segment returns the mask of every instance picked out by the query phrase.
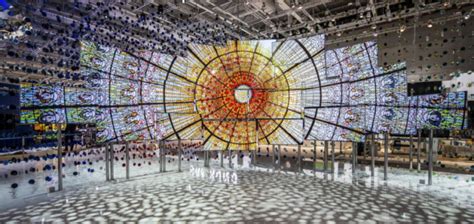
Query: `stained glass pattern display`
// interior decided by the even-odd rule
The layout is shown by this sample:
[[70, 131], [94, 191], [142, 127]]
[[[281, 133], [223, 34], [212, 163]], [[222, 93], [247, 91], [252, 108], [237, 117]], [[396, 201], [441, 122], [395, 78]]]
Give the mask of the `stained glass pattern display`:
[[23, 84], [21, 96], [21, 122], [26, 124], [37, 123], [97, 123], [99, 141], [133, 140], [160, 138], [167, 140], [188, 139], [202, 140], [206, 150], [231, 150], [254, 149], [260, 144], [300, 144], [306, 140], [364, 141], [366, 134], [385, 132], [396, 134], [413, 134], [419, 128], [459, 129], [464, 127], [466, 111], [466, 92], [409, 97], [407, 91], [406, 68], [403, 62], [382, 68], [378, 66], [377, 44], [372, 41], [335, 49], [325, 49], [324, 35], [288, 40], [231, 41], [221, 46], [190, 44], [188, 57], [180, 57], [145, 51], [136, 52], [132, 54], [115, 49], [106, 48], [93, 43], [82, 43], [81, 60], [81, 72], [86, 78], [82, 88], [34, 84]]
[[244, 149], [255, 149], [257, 143], [262, 144], [298, 144], [303, 142], [303, 99], [302, 95], [303, 87], [313, 82], [312, 78], [322, 66], [321, 56], [324, 46], [323, 36], [317, 36], [306, 39], [277, 42], [271, 40], [257, 41], [232, 41], [223, 46], [190, 45], [189, 49], [190, 53], [187, 60], [177, 59], [172, 64], [169, 76], [165, 83], [165, 111], [169, 113], [196, 113], [200, 116], [196, 118], [182, 119], [178, 116], [170, 116], [173, 124], [178, 123], [182, 130], [189, 129], [201, 131], [205, 149], [233, 150]]

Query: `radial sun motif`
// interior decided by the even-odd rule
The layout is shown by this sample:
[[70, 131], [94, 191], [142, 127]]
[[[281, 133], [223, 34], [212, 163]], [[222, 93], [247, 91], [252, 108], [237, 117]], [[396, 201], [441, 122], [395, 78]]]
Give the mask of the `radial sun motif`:
[[[293, 144], [302, 142], [303, 135], [302, 98], [301, 89], [305, 70], [310, 66], [313, 81], [317, 80], [315, 63], [310, 60], [319, 53], [323, 46], [316, 37], [302, 42], [290, 41], [277, 42], [273, 41], [233, 41], [224, 46], [214, 46], [193, 44], [189, 46], [189, 55], [184, 66], [188, 69], [184, 72], [177, 70], [183, 61], [175, 61], [170, 70], [183, 73], [182, 77], [177, 80], [180, 87], [174, 87], [165, 83], [165, 101], [172, 102], [169, 106], [165, 105], [165, 109], [169, 114], [171, 125], [176, 131], [167, 138], [194, 138], [193, 130], [199, 129], [206, 149], [219, 150], [229, 149], [236, 150], [255, 149], [256, 143], [263, 144]], [[175, 112], [185, 112], [190, 113], [185, 120], [177, 118]], [[315, 51], [305, 51], [305, 46], [312, 45], [320, 47]], [[183, 103], [180, 108], [170, 106], [177, 103], [172, 100], [178, 100]]]

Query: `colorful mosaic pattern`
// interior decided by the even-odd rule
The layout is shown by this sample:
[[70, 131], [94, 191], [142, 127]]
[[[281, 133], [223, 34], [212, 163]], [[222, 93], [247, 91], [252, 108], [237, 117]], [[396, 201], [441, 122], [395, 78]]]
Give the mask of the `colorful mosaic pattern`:
[[266, 40], [254, 41], [232, 41], [222, 46], [192, 44], [188, 48], [189, 54], [186, 58], [147, 52], [127, 53], [89, 43], [82, 43], [81, 72], [87, 77], [85, 87], [78, 88], [38, 85], [22, 85], [22, 123], [97, 123], [99, 141], [132, 140], [152, 138], [170, 140], [185, 139], [202, 140], [206, 150], [236, 150], [255, 149], [257, 144], [298, 144], [308, 140], [363, 141], [366, 134], [385, 132], [397, 134], [413, 134], [417, 128], [431, 128], [458, 129], [463, 128], [466, 109], [466, 94], [462, 92], [414, 97], [407, 97], [406, 71], [404, 62], [384, 68], [379, 68], [376, 42], [369, 42], [336, 49], [324, 49], [324, 36], [314, 36], [307, 38], [279, 41]]
[[299, 40], [290, 40], [282, 42], [266, 41], [237, 41], [229, 42], [224, 46], [191, 45], [189, 49], [190, 55], [186, 60], [178, 58], [171, 66], [170, 72], [173, 76], [171, 84], [166, 81], [164, 94], [166, 103], [164, 108], [167, 113], [195, 112], [199, 115], [189, 115], [189, 119], [183, 119], [179, 116], [170, 116], [170, 122], [174, 124], [176, 119], [182, 127], [164, 137], [170, 139], [182, 138], [181, 135], [192, 136], [192, 132], [199, 130], [206, 149], [214, 150], [236, 149], [256, 149], [256, 143], [263, 144], [297, 144], [303, 142], [303, 119], [302, 108], [303, 102], [302, 91], [305, 84], [313, 82], [310, 75], [317, 72], [317, 65], [323, 64], [324, 60], [315, 62], [315, 57], [320, 55], [323, 51], [324, 44], [322, 35]]

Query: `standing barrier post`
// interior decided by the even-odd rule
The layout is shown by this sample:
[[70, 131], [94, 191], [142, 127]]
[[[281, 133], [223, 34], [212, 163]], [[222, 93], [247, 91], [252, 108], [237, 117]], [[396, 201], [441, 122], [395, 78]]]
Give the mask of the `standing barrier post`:
[[412, 170], [413, 168], [413, 137], [411, 133], [409, 136], [409, 145], [410, 143], [409, 148], [409, 170]]
[[371, 134], [371, 142], [370, 146], [371, 154], [371, 176], [374, 177], [375, 161], [375, 134]]
[[324, 141], [324, 151], [323, 160], [324, 158], [323, 164], [323, 168], [324, 172], [327, 172], [328, 166], [328, 141]]
[[104, 147], [105, 153], [105, 161], [106, 177], [106, 181], [110, 181], [110, 174], [109, 157], [109, 149], [108, 144], [106, 144], [102, 147]]
[[429, 140], [428, 157], [428, 185], [432, 185], [432, 181], [433, 165], [433, 129], [430, 129], [429, 136]]
[[418, 132], [417, 149], [417, 170], [420, 171], [421, 171], [421, 163], [420, 159], [421, 149], [421, 134], [422, 134], [421, 130], [417, 130]]
[[109, 150], [110, 154], [110, 180], [114, 180], [114, 154], [113, 143], [110, 143], [110, 152]]
[[387, 180], [388, 162], [388, 148], [389, 144], [388, 133], [384, 133], [384, 180]]
[[182, 172], [181, 164], [182, 156], [182, 148], [181, 141], [179, 138], [178, 143], [178, 172]]
[[129, 164], [130, 164], [129, 146], [129, 142], [127, 140], [125, 143], [125, 156], [126, 172], [126, 179], [129, 179], [130, 177], [130, 168]]
[[61, 130], [59, 126], [57, 134], [57, 138], [58, 144], [57, 142], [58, 149], [57, 147], [58, 167], [58, 191], [62, 191], [63, 190], [63, 186], [62, 167], [62, 141]]
[[297, 154], [298, 158], [298, 172], [302, 172], [302, 168], [301, 153], [301, 146], [302, 145], [298, 144], [298, 156]]
[[333, 174], [335, 171], [335, 143], [333, 140], [331, 143], [331, 161], [332, 159], [331, 170]]
[[313, 174], [317, 173], [316, 172], [316, 167], [317, 157], [316, 159], [317, 155], [317, 143], [314, 139], [313, 144], [313, 164], [312, 168], [313, 170]]

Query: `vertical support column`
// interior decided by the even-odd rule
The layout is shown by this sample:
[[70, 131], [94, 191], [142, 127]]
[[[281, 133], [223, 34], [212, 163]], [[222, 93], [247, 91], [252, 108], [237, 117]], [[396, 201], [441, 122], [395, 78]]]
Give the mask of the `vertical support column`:
[[281, 170], [281, 145], [278, 145], [278, 170]]
[[107, 143], [105, 146], [104, 144], [105, 156], [105, 161], [106, 177], [106, 181], [109, 181], [110, 179], [110, 172], [109, 159], [110, 161], [109, 156], [109, 148]]
[[371, 142], [370, 146], [371, 154], [371, 169], [370, 167], [371, 172], [371, 176], [374, 177], [375, 158], [375, 134], [371, 134]]
[[[253, 161], [253, 167], [256, 167], [257, 161], [257, 152], [259, 149], [259, 124], [257, 119], [256, 121], [256, 137], [255, 141], [256, 143], [256, 147], [252, 157]], [[248, 106], [247, 108], [249, 108], [249, 103]]]
[[220, 161], [220, 167], [223, 168], [224, 168], [224, 156], [223, 158], [224, 154], [222, 150], [219, 151]]
[[207, 163], [208, 157], [208, 151], [206, 151], [208, 150], [204, 151], [203, 156], [204, 167], [208, 167], [208, 161]]
[[110, 152], [110, 164], [109, 162], [110, 168], [110, 180], [114, 180], [114, 156], [113, 143], [110, 143], [109, 145], [110, 149], [109, 154]]
[[302, 168], [301, 153], [301, 146], [302, 145], [298, 144], [298, 156], [297, 154], [298, 162], [298, 172], [302, 172]]
[[331, 168], [331, 172], [334, 173], [335, 171], [335, 143], [333, 140], [331, 143], [331, 162], [332, 160]]
[[182, 140], [178, 139], [178, 172], [182, 172], [181, 166], [182, 154], [182, 148], [181, 141]]
[[328, 166], [328, 141], [324, 141], [324, 151], [323, 160], [324, 158], [323, 164], [323, 168], [324, 172], [327, 172]]
[[276, 167], [275, 162], [275, 155], [276, 157], [275, 153], [276, 153], [275, 149], [275, 145], [272, 145], [272, 166], [274, 171], [275, 169], [275, 165]]
[[209, 151], [205, 151], [207, 152], [206, 155], [206, 163], [207, 167], [210, 167], [210, 162], [211, 152]]
[[243, 159], [242, 155], [244, 155], [242, 151], [240, 150], [238, 151], [237, 152], [237, 161], [238, 165], [243, 166]]
[[162, 140], [158, 140], [159, 142], [158, 141], [159, 149], [159, 158], [160, 168], [160, 172], [163, 172], [163, 149], [164, 145], [163, 147], [163, 142]]
[[433, 165], [433, 129], [430, 129], [429, 136], [428, 161], [428, 185], [432, 185], [432, 181]]
[[129, 179], [130, 177], [130, 168], [129, 164], [130, 160], [129, 143], [127, 140], [125, 143], [125, 157], [126, 173], [126, 179]]
[[252, 150], [252, 159], [251, 161], [253, 166], [256, 166], [257, 160], [256, 162], [257, 158], [256, 159], [257, 155], [258, 145], [257, 148], [254, 150]]
[[420, 171], [421, 171], [420, 155], [421, 139], [421, 130], [417, 130], [418, 134], [417, 147], [417, 170]]
[[229, 164], [229, 168], [230, 168], [234, 167], [232, 165], [232, 152], [229, 148], [228, 151], [228, 156]]
[[387, 180], [388, 161], [388, 146], [389, 142], [388, 137], [388, 133], [384, 133], [384, 180]]
[[62, 171], [62, 140], [61, 131], [60, 127], [58, 127], [57, 138], [58, 144], [57, 142], [58, 150], [57, 148], [58, 164], [58, 191], [59, 191], [63, 190], [63, 186]]
[[355, 142], [355, 155], [354, 153], [355, 156], [354, 157], [356, 166], [357, 168], [358, 162], [358, 142]]
[[317, 155], [317, 143], [314, 139], [313, 144], [313, 165], [312, 170], [313, 168], [313, 174], [317, 173], [316, 172], [316, 167], [317, 157], [316, 159]]
[[356, 143], [354, 142], [352, 142], [352, 173], [354, 174], [356, 171]]
[[409, 145], [410, 143], [409, 148], [409, 170], [412, 170], [413, 168], [413, 137], [411, 133], [409, 136]]
[[162, 160], [163, 172], [166, 172], [166, 161], [167, 163], [166, 154], [167, 150], [166, 146], [166, 142], [164, 140], [163, 142], [163, 153]]
[[364, 163], [365, 163], [367, 151], [367, 136], [366, 134], [363, 148], [363, 155]]

